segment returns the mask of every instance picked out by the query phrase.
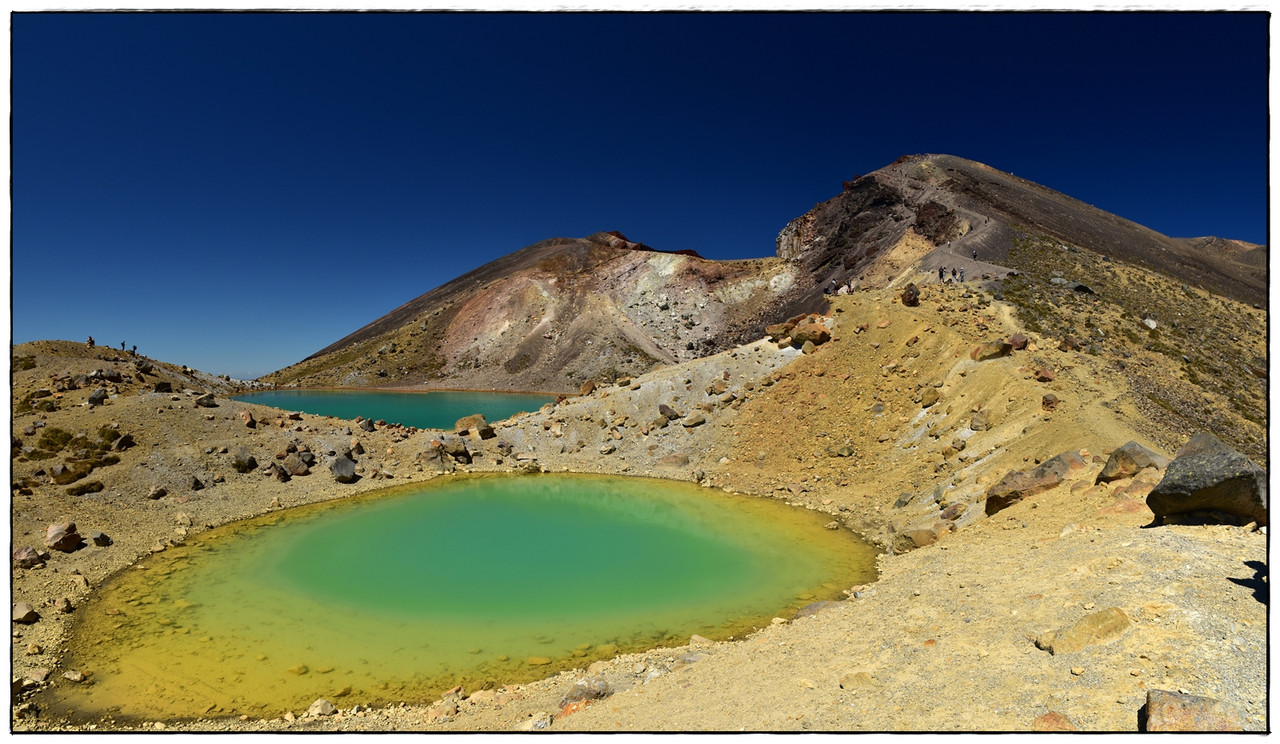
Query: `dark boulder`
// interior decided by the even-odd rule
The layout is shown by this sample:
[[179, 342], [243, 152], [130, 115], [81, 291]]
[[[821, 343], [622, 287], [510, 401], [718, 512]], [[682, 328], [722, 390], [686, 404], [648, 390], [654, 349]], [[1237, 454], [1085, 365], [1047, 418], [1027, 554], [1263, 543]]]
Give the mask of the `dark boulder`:
[[331, 464], [330, 469], [336, 481], [340, 483], [352, 483], [356, 481], [358, 477], [355, 472], [356, 463], [348, 457], [339, 457]]
[[304, 476], [310, 473], [308, 466], [302, 459], [298, 453], [290, 453], [281, 464], [283, 468], [292, 476]]
[[1169, 458], [1159, 454], [1133, 441], [1131, 441], [1114, 450], [1096, 479], [1096, 483], [1108, 482], [1134, 475], [1143, 468], [1152, 467], [1160, 469], [1167, 467], [1170, 462]]
[[659, 410], [660, 414], [669, 420], [675, 420], [683, 417], [683, 415], [671, 407], [666, 404], [659, 404]]
[[424, 471], [441, 473], [455, 471], [455, 466], [453, 460], [444, 453], [442, 449], [433, 448], [418, 454], [417, 461], [422, 467]]
[[131, 434], [124, 434], [116, 439], [112, 444], [112, 450], [118, 452], [123, 451], [131, 447], [136, 446], [136, 442]]
[[90, 406], [96, 406], [101, 405], [106, 401], [108, 394], [104, 388], [97, 388], [91, 392], [88, 398], [88, 402]]
[[197, 407], [213, 408], [218, 406], [212, 393], [207, 393], [196, 398], [194, 402]]
[[1254, 464], [1245, 456], [1208, 434], [1198, 434], [1180, 450], [1177, 457], [1169, 464], [1164, 477], [1147, 496], [1147, 504], [1155, 516], [1155, 524], [1226, 524], [1243, 525], [1253, 522], [1260, 526], [1268, 525], [1266, 471]]
[[1009, 337], [1008, 341], [1014, 351], [1018, 351], [1023, 350], [1028, 346], [1029, 340], [1027, 336], [1021, 333], [1015, 333]]
[[440, 444], [440, 448], [443, 452], [451, 457], [457, 462], [464, 464], [470, 464], [472, 461], [472, 455], [468, 450], [464, 441], [460, 439], [443, 440]]
[[172, 386], [170, 382], [155, 382], [153, 389], [155, 393], [172, 393]]
[[910, 283], [905, 287], [901, 297], [902, 305], [910, 307], [915, 307], [919, 305], [920, 297], [919, 289], [914, 283]]
[[232, 465], [235, 470], [240, 473], [250, 472], [258, 467], [256, 459], [249, 451], [247, 447], [242, 446], [238, 449], [236, 454], [233, 459]]
[[372, 419], [362, 419], [358, 424], [359, 428], [365, 431], [370, 432], [375, 431], [375, 425]]

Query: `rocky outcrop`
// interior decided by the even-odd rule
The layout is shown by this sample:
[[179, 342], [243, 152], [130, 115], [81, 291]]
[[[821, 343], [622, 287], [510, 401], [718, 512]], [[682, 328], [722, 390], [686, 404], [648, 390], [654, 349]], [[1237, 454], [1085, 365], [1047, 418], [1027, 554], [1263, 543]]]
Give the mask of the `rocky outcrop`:
[[1200, 433], [1191, 438], [1168, 466], [1164, 476], [1147, 497], [1147, 504], [1155, 516], [1155, 524], [1185, 524], [1210, 523], [1242, 525], [1252, 522], [1262, 527], [1268, 524], [1266, 471], [1252, 463], [1249, 459], [1210, 434]]
[[999, 482], [987, 490], [985, 511], [988, 516], [996, 513], [1030, 496], [1061, 484], [1067, 475], [1073, 471], [1082, 469], [1086, 466], [1078, 452], [1064, 452], [1045, 462], [1029, 472], [1019, 471], [1011, 471]]
[[1151, 468], [1162, 469], [1168, 466], [1170, 459], [1133, 441], [1130, 441], [1113, 451], [1095, 481], [1097, 483], [1108, 482], [1122, 478], [1131, 477], [1144, 468]]

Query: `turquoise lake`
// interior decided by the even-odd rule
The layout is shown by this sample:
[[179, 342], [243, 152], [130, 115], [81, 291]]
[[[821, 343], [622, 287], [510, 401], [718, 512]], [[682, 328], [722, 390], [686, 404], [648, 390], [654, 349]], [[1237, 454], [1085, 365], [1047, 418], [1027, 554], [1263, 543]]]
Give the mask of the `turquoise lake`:
[[208, 531], [117, 575], [77, 612], [72, 648], [63, 665], [92, 673], [93, 683], [64, 689], [60, 713], [76, 718], [109, 714], [121, 719], [171, 719], [226, 715], [275, 717], [324, 697], [338, 706], [429, 701], [456, 684], [471, 690], [537, 679], [602, 658], [663, 645], [681, 646], [695, 633], [718, 640], [745, 634], [812, 601], [842, 598], [841, 589], [875, 580], [874, 549], [848, 532], [823, 529], [829, 516], [787, 507], [771, 499], [736, 496], [671, 481], [579, 475], [483, 476], [449, 478], [281, 512]]
[[480, 412], [490, 422], [502, 420], [520, 412], [532, 412], [549, 402], [554, 402], [556, 396], [545, 394], [499, 393], [457, 391], [408, 392], [390, 391], [301, 390], [273, 390], [235, 395], [235, 399], [292, 411], [350, 419], [361, 417], [425, 429], [450, 429], [461, 418]]

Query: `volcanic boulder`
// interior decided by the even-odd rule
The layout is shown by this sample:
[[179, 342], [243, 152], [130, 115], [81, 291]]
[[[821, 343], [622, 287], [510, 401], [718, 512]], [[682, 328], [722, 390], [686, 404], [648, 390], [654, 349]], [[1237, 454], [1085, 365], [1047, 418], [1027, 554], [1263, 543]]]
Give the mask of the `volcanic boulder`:
[[1266, 471], [1254, 464], [1245, 456], [1209, 434], [1202, 433], [1194, 436], [1169, 464], [1164, 477], [1147, 496], [1147, 504], [1154, 514], [1156, 524], [1187, 523], [1210, 523], [1243, 525], [1253, 522], [1260, 526], [1268, 525]]
[[1078, 452], [1070, 451], [1059, 454], [1029, 472], [1019, 471], [1011, 471], [999, 482], [987, 491], [985, 512], [989, 516], [1030, 496], [1059, 485], [1071, 471], [1084, 468], [1085, 464]]
[[1114, 450], [1096, 479], [1096, 483], [1108, 482], [1134, 475], [1143, 468], [1152, 467], [1159, 469], [1167, 467], [1171, 460], [1133, 441], [1131, 441]]

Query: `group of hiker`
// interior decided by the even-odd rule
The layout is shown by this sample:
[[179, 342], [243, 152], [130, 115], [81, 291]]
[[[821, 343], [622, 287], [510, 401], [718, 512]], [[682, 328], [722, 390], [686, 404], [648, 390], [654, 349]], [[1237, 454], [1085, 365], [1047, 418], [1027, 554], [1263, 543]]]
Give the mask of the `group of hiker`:
[[[90, 349], [95, 347], [95, 341], [92, 336], [88, 336], [87, 345]], [[137, 355], [137, 348], [136, 344], [131, 347], [131, 354], [135, 356]], [[122, 341], [120, 345], [121, 352], [125, 351], [126, 342]]]
[[[965, 269], [962, 267], [952, 267], [950, 270], [951, 281], [965, 282]], [[938, 271], [939, 282], [946, 282], [947, 270], [945, 266], [939, 266]], [[975, 248], [972, 252], [972, 259], [978, 261], [978, 252]], [[949, 240], [946, 245], [949, 248], [951, 244]]]

